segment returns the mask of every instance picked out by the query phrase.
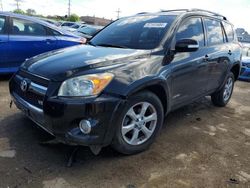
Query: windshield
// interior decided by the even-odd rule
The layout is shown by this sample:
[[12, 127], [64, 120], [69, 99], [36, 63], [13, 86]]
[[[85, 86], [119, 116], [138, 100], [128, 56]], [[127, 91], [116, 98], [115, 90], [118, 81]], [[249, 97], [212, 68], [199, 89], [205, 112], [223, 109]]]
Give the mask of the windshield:
[[92, 39], [90, 43], [94, 45], [120, 47], [135, 49], [153, 49], [157, 47], [165, 34], [176, 17], [175, 15], [157, 15], [149, 16], [142, 15], [121, 19], [116, 21], [108, 26], [100, 32]]
[[91, 36], [95, 34], [98, 30], [97, 28], [87, 27], [83, 27], [77, 30], [80, 32], [88, 35], [92, 35]]

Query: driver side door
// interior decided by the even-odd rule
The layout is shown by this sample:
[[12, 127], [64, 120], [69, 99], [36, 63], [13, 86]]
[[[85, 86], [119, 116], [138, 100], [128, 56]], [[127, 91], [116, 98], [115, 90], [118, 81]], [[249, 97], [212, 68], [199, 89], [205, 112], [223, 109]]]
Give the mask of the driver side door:
[[199, 45], [199, 50], [192, 52], [176, 52], [173, 61], [171, 62], [172, 92], [172, 104], [177, 107], [184, 105], [188, 103], [197, 98], [206, 92], [206, 85], [209, 79], [209, 75], [208, 70], [206, 58], [206, 46], [204, 30], [203, 23], [201, 17], [189, 17], [184, 20], [180, 25], [175, 36], [175, 43], [183, 39], [192, 39], [197, 41]]

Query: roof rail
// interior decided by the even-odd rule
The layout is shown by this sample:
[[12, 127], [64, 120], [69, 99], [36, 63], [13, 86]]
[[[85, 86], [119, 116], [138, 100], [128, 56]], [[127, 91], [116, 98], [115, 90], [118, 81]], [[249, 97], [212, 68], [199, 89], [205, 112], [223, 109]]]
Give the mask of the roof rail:
[[173, 9], [171, 10], [161, 10], [161, 12], [181, 12], [186, 11], [186, 12], [190, 9]]
[[149, 12], [140, 12], [135, 15], [147, 14]]
[[225, 20], [226, 20], [228, 19], [224, 16], [220, 14], [210, 11], [196, 8], [192, 8], [194, 9], [181, 9], [167, 10], [161, 10], [161, 12], [184, 12], [182, 11], [189, 12], [193, 12], [197, 11], [204, 12], [208, 13], [212, 15], [221, 17]]
[[224, 16], [215, 12], [202, 9], [199, 9], [195, 8], [193, 9], [189, 9], [188, 12], [192, 11], [196, 11], [205, 12], [213, 15], [216, 16], [222, 17], [225, 21], [226, 20], [228, 19]]

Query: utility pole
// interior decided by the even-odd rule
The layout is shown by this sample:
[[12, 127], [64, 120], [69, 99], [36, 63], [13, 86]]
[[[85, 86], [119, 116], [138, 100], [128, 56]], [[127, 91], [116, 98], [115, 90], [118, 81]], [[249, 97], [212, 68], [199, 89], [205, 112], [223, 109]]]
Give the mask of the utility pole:
[[69, 0], [68, 3], [68, 17], [70, 17], [71, 13], [71, 0]]
[[21, 9], [19, 7], [19, 2], [22, 0], [15, 0], [16, 2], [17, 10]]
[[119, 7], [117, 11], [116, 10], [117, 14], [117, 19], [121, 18], [120, 17], [120, 15], [121, 11]]
[[20, 9], [20, 2], [24, 0], [14, 0], [16, 1], [16, 5], [18, 10]]

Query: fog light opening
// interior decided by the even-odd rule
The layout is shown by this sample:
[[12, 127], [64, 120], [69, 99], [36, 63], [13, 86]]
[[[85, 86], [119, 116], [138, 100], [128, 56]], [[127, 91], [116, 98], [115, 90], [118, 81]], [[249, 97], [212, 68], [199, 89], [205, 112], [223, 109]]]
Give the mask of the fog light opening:
[[87, 134], [89, 134], [91, 131], [91, 125], [90, 121], [86, 120], [81, 120], [79, 124], [79, 127], [82, 133]]

